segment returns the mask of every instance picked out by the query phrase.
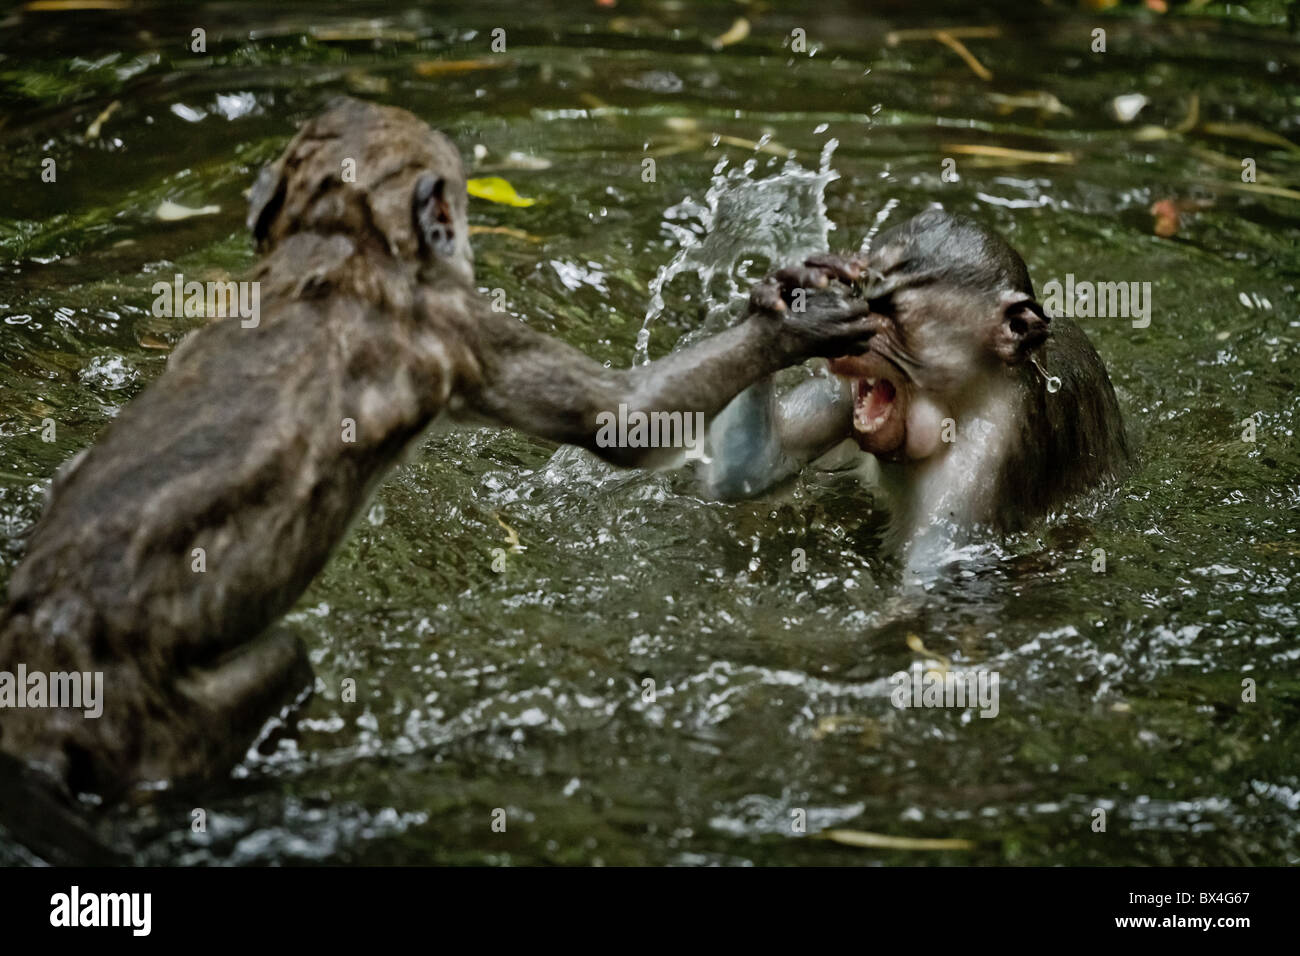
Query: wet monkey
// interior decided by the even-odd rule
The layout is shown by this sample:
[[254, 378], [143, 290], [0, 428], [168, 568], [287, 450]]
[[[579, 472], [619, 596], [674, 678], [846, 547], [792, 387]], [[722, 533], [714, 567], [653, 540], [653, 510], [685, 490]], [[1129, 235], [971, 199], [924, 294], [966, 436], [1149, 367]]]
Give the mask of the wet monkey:
[[1066, 317], [1049, 317], [1035, 299], [1025, 262], [1000, 236], [971, 220], [933, 208], [882, 234], [871, 251], [850, 263], [876, 326], [866, 351], [830, 361], [828, 370], [778, 397], [769, 380], [747, 390], [716, 420], [711, 430], [712, 459], [704, 474], [708, 488], [719, 498], [748, 497], [770, 488], [848, 439], [877, 459], [895, 534], [903, 547], [921, 538], [949, 541], [980, 528], [997, 533], [1017, 530], [1078, 494], [1125, 470], [1129, 455], [1123, 422], [1106, 368], [1081, 328]]

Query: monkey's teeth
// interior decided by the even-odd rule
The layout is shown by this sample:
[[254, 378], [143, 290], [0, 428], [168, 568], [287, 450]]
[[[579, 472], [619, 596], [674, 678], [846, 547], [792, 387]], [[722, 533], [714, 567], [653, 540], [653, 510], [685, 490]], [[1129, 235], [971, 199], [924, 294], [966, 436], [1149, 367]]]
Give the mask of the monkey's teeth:
[[891, 380], [863, 377], [854, 381], [854, 404], [853, 417], [855, 428], [861, 433], [872, 433], [886, 424], [894, 413], [896, 390]]

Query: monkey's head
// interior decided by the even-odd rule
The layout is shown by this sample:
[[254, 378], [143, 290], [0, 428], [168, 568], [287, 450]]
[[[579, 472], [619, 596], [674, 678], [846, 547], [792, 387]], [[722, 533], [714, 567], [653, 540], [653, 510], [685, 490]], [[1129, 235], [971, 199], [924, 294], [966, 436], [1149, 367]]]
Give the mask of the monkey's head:
[[854, 403], [853, 426], [856, 440], [864, 450], [888, 459], [911, 460], [927, 458], [938, 450], [943, 419], [957, 416], [1041, 347], [1049, 335], [1049, 318], [1036, 301], [1024, 261], [1002, 238], [976, 222], [933, 208], [882, 234], [869, 256], [862, 290], [874, 312], [885, 320], [864, 354], [833, 360], [830, 370], [852, 382]]
[[341, 233], [360, 242], [373, 241], [395, 258], [417, 264], [421, 268], [446, 268], [467, 281], [473, 281], [473, 265], [468, 233], [466, 180], [460, 154], [451, 141], [405, 110], [371, 104], [345, 97], [334, 100], [326, 111], [305, 123], [278, 159], [264, 168], [252, 188], [247, 222], [260, 251], [269, 251], [289, 236], [301, 233]]

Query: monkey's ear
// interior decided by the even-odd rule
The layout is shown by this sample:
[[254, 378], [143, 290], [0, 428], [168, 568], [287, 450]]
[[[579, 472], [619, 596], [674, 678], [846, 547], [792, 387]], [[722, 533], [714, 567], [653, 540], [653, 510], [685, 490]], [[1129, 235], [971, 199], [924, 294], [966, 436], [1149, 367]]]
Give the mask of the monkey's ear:
[[268, 237], [271, 224], [283, 205], [286, 193], [286, 185], [280, 162], [276, 161], [263, 167], [250, 192], [250, 203], [246, 221], [247, 228], [251, 231], [257, 248], [261, 248]]
[[423, 172], [416, 181], [412, 201], [412, 212], [415, 229], [423, 252], [442, 258], [454, 256], [456, 248], [456, 239], [453, 215], [446, 194], [446, 180], [429, 172]]
[[1038, 302], [1019, 293], [1003, 296], [1000, 320], [994, 334], [993, 349], [1006, 364], [1015, 364], [1023, 360], [1046, 341], [1050, 333], [1050, 319]]

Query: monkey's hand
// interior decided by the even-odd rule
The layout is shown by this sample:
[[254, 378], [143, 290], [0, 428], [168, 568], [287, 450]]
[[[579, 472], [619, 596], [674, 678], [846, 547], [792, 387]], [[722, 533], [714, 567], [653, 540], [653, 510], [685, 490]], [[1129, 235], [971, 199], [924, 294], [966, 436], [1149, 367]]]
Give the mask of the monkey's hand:
[[824, 254], [805, 260], [803, 265], [780, 269], [755, 286], [750, 295], [750, 314], [769, 323], [778, 350], [788, 359], [787, 364], [813, 357], [834, 357], [861, 353], [878, 328], [879, 317], [871, 316], [868, 301], [854, 295], [852, 285], [864, 274], [865, 262], [857, 257]]

